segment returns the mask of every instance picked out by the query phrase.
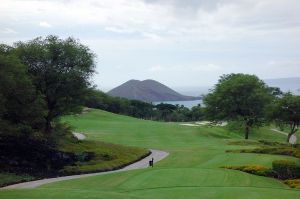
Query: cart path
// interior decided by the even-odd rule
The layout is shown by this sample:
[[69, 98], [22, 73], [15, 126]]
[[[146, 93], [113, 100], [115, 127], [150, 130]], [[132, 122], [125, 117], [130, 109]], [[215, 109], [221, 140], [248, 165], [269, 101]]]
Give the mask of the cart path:
[[27, 182], [11, 185], [1, 188], [2, 189], [26, 189], [35, 188], [45, 184], [61, 181], [74, 179], [92, 176], [101, 175], [118, 172], [125, 171], [133, 170], [137, 169], [141, 169], [149, 167], [149, 162], [153, 157], [155, 163], [163, 159], [169, 155], [169, 153], [167, 152], [158, 150], [150, 149], [151, 153], [151, 154], [143, 159], [136, 162], [125, 167], [121, 169], [111, 171], [94, 173], [86, 174], [75, 175], [67, 176], [52, 178], [45, 179]]
[[[294, 135], [292, 135], [289, 140], [289, 143], [292, 144], [296, 144], [297, 140], [297, 137]], [[288, 133], [278, 130], [273, 128], [274, 129], [270, 129], [273, 131], [284, 135], [288, 136]]]

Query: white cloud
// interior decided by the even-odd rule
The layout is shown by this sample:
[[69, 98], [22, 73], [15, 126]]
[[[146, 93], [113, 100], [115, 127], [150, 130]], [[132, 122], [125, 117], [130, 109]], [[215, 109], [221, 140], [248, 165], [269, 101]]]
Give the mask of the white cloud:
[[195, 71], [202, 72], [207, 72], [218, 71], [222, 68], [220, 66], [213, 64], [198, 64], [196, 65], [175, 65], [169, 66], [157, 65], [149, 68], [148, 70], [152, 72], [197, 72]]
[[156, 42], [161, 42], [165, 40], [160, 36], [158, 35], [157, 34], [144, 32], [144, 33], [141, 34], [146, 38], [147, 38]]
[[46, 28], [50, 28], [53, 26], [51, 25], [47, 22], [43, 21], [39, 23], [39, 26]]
[[40, 26], [49, 28], [54, 23], [63, 26], [75, 27], [85, 25], [99, 27], [103, 27], [108, 31], [128, 34], [129, 33], [140, 33], [141, 36], [147, 39], [151, 37], [155, 39], [184, 40], [193, 41], [197, 40], [204, 41], [210, 40], [217, 41], [234, 41], [252, 37], [264, 36], [268, 35], [272, 36], [276, 30], [288, 29], [288, 31], [292, 32], [299, 28], [300, 24], [298, 20], [300, 16], [298, 9], [300, 5], [300, 1], [296, 0], [288, 0], [284, 1], [280, 0], [215, 0], [211, 1], [195, 0], [182, 1], [174, 0], [162, 1], [154, 0], [105, 0], [97, 1], [93, 0], [79, 1], [74, 0], [64, 1], [52, 1], [48, 0], [42, 1], [31, 0], [25, 1], [5, 0], [1, 3], [0, 10], [0, 21], [10, 19], [15, 20], [15, 22], [22, 23], [35, 22], [39, 17], [46, 20], [40, 23]]
[[133, 30], [117, 27], [105, 27], [105, 30], [117, 33], [134, 33], [134, 31]]
[[14, 30], [10, 28], [5, 28], [1, 30], [0, 29], [0, 33], [7, 34], [14, 34], [18, 33]]

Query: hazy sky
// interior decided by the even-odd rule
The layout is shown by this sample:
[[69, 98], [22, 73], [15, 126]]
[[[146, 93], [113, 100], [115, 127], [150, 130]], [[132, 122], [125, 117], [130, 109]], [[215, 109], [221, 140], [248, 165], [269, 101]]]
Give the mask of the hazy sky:
[[19, 40], [28, 40], [40, 36], [52, 34], [57, 35], [63, 38], [70, 36], [77, 38], [83, 43], [89, 46], [97, 55], [97, 73], [94, 78], [94, 83], [104, 90], [114, 87], [130, 79], [155, 79], [173, 88], [210, 86], [216, 82], [219, 76], [225, 73], [239, 72], [255, 74], [262, 78], [294, 77], [299, 76], [300, 68], [300, 0], [97, 0], [39, 0], [0, 0], [0, 42], [10, 44]]

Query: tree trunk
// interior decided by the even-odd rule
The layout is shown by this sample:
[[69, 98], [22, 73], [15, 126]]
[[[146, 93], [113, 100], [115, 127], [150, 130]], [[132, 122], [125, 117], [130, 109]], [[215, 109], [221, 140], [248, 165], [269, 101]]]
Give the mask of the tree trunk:
[[292, 122], [291, 127], [290, 133], [288, 133], [287, 141], [289, 144], [290, 139], [295, 132], [296, 134], [297, 128], [296, 130], [296, 125], [297, 124], [293, 123]]
[[46, 119], [46, 125], [45, 129], [46, 133], [50, 134], [49, 133], [51, 132], [52, 128], [51, 124], [52, 118], [51, 119], [49, 112], [48, 114], [45, 119]]
[[245, 139], [248, 139], [249, 135], [249, 127], [250, 126], [246, 125], [245, 130]]
[[289, 144], [290, 139], [293, 134], [294, 133], [289, 133], [287, 137], [287, 141]]

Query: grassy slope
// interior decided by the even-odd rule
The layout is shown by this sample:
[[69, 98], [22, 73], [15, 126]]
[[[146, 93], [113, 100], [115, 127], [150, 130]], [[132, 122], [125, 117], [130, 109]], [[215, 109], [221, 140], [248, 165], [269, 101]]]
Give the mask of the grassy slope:
[[[163, 123], [139, 120], [128, 117], [116, 115], [101, 111], [94, 110], [80, 116], [72, 116], [64, 119], [76, 128], [76, 131], [82, 131], [92, 140], [100, 140], [125, 145], [166, 150], [170, 152], [170, 156], [159, 163], [153, 168], [92, 177], [49, 184], [33, 190], [20, 190], [0, 191], [0, 198], [49, 198], [165, 198], [207, 198], [296, 198], [300, 197], [300, 191], [290, 189], [279, 181], [232, 170], [221, 169], [220, 166], [231, 165], [258, 164], [264, 166], [270, 166], [273, 159], [289, 158], [275, 155], [224, 153], [228, 149], [239, 148], [243, 146], [226, 145], [228, 141], [235, 139], [241, 139], [242, 135], [233, 134], [221, 128], [194, 127], [180, 126], [175, 123]], [[284, 141], [285, 137], [263, 129], [262, 134], [255, 133], [249, 138], [254, 139], [268, 139]]]
[[104, 171], [113, 170], [122, 167], [142, 158], [148, 155], [149, 151], [145, 149], [137, 147], [131, 147], [102, 142], [98, 141], [84, 140], [77, 143], [71, 142], [73, 143], [64, 143], [59, 149], [68, 152], [74, 153], [83, 157], [88, 153], [92, 153], [94, 155], [88, 160], [77, 161], [75, 165], [66, 166], [60, 171], [67, 175], [74, 174], [84, 173], [88, 173], [100, 171]]

